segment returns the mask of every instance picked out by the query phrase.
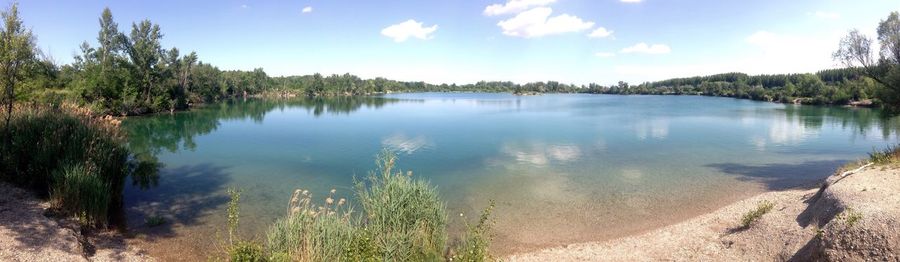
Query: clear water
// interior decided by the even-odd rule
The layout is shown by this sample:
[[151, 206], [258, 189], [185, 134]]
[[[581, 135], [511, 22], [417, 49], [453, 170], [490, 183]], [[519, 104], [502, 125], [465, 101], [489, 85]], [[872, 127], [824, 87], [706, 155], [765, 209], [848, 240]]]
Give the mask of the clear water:
[[[506, 253], [576, 242], [606, 239], [636, 233], [689, 218], [763, 191], [810, 186], [845, 162], [863, 157], [874, 148], [897, 142], [900, 119], [881, 119], [877, 110], [787, 105], [722, 98], [687, 96], [637, 96], [569, 95], [519, 96], [504, 94], [419, 93], [360, 98], [231, 101], [180, 113], [128, 118], [124, 123], [133, 149], [154, 153], [164, 166], [158, 186], [148, 190], [126, 189], [126, 203], [132, 230], [145, 233], [152, 250], [175, 247], [202, 253], [214, 240], [214, 232], [224, 230], [226, 188], [243, 188], [241, 227], [246, 235], [260, 235], [268, 223], [283, 215], [291, 192], [296, 188], [309, 189], [323, 198], [332, 187], [348, 199], [354, 176], [361, 177], [374, 167], [374, 156], [384, 147], [399, 152], [399, 166], [436, 184], [449, 206], [456, 228], [460, 223], [459, 213], [475, 214], [492, 199], [497, 201], [495, 252]], [[147, 229], [142, 220], [151, 214], [166, 217], [171, 223]]]

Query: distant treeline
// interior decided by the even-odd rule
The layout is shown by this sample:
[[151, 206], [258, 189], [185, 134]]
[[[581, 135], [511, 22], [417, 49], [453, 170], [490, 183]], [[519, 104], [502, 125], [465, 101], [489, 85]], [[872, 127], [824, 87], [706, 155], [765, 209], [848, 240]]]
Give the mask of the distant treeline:
[[159, 42], [163, 35], [159, 26], [147, 20], [132, 24], [129, 35], [120, 31], [109, 9], [104, 9], [99, 19], [98, 46], [91, 46], [86, 42], [81, 45], [81, 52], [72, 64], [58, 65], [49, 58], [37, 58], [25, 68], [27, 76], [15, 92], [16, 98], [53, 103], [68, 100], [91, 108], [99, 114], [130, 115], [185, 109], [194, 104], [209, 103], [236, 96], [333, 96], [368, 95], [395, 92], [509, 92], [517, 94], [552, 93], [652, 94], [720, 96], [790, 103], [819, 104], [877, 104], [881, 101], [878, 90], [882, 84], [859, 67], [826, 70], [813, 74], [748, 75], [741, 73], [732, 73], [672, 79], [633, 86], [623, 82], [609, 86], [595, 84], [583, 85], [566, 84], [552, 81], [521, 84], [505, 81], [483, 81], [465, 85], [399, 81], [382, 78], [365, 79], [349, 74], [324, 76], [320, 74], [299, 76], [269, 77], [261, 67], [250, 71], [226, 71], [199, 60], [195, 52], [183, 56], [177, 48], [163, 48]]
[[814, 74], [790, 74], [758, 75], [752, 76], [742, 73], [730, 73], [684, 78], [679, 78], [647, 83], [635, 86], [630, 86], [622, 81], [618, 85], [606, 87], [595, 85], [589, 85], [587, 92], [592, 93], [617, 94], [657, 94], [718, 96], [790, 103], [819, 104], [832, 104], [843, 105], [855, 102], [869, 102], [874, 96], [878, 87], [877, 83], [871, 79], [864, 77], [853, 68], [823, 70]]

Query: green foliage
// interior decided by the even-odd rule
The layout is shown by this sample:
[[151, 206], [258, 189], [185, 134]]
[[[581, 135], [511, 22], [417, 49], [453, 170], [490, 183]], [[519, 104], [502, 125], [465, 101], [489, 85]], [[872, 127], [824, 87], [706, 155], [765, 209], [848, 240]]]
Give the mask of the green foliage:
[[467, 231], [462, 241], [456, 246], [456, 254], [453, 255], [451, 260], [456, 261], [478, 262], [485, 261], [492, 261], [493, 259], [488, 250], [492, 237], [490, 230], [493, 223], [490, 217], [494, 207], [494, 203], [492, 200], [490, 205], [482, 212], [477, 222], [474, 226], [466, 223]]
[[[121, 211], [123, 189], [126, 177], [131, 174], [137, 184], [146, 185], [155, 183], [157, 167], [155, 163], [136, 163], [137, 160], [130, 160], [130, 153], [118, 128], [118, 121], [113, 119], [92, 118], [88, 112], [67, 106], [53, 108], [21, 106], [14, 110], [8, 125], [0, 123], [0, 127], [10, 130], [10, 146], [0, 152], [0, 179], [28, 188], [42, 195], [51, 195], [57, 206], [74, 215], [85, 217], [89, 222], [100, 225], [105, 224], [111, 216], [111, 211]], [[101, 192], [107, 196], [98, 196], [97, 192]], [[105, 218], [99, 214], [109, 214]]]
[[256, 243], [247, 241], [238, 241], [232, 245], [228, 255], [230, 261], [235, 262], [260, 262], [269, 261], [262, 246]]
[[760, 218], [765, 214], [769, 212], [773, 209], [774, 205], [771, 201], [763, 200], [758, 203], [756, 208], [743, 215], [741, 222], [741, 228], [749, 228], [752, 224], [752, 223]]
[[877, 149], [873, 150], [873, 152], [869, 153], [869, 160], [878, 165], [884, 165], [900, 163], [900, 146], [893, 146], [889, 145], [884, 149], [879, 150]]
[[373, 232], [383, 232], [375, 236], [374, 242], [381, 244], [378, 248], [384, 251], [383, 256], [403, 260], [422, 260], [441, 256], [446, 239], [446, 230], [447, 218], [445, 206], [440, 200], [436, 188], [431, 186], [424, 180], [411, 178], [411, 172], [405, 174], [401, 171], [393, 169], [397, 157], [389, 151], [385, 150], [379, 157], [376, 163], [380, 170], [379, 174], [371, 172], [366, 182], [357, 183], [357, 194], [365, 213], [366, 228]]
[[839, 219], [843, 220], [846, 223], [847, 227], [852, 227], [860, 221], [863, 217], [862, 213], [858, 212], [851, 208], [849, 208], [845, 210], [839, 215]]
[[451, 257], [443, 257], [447, 236], [446, 230], [447, 220], [445, 206], [439, 199], [436, 189], [423, 180], [411, 178], [411, 173], [404, 173], [394, 168], [396, 157], [390, 151], [386, 151], [377, 158], [378, 172], [373, 172], [363, 181], [357, 182], [356, 193], [363, 211], [356, 217], [345, 199], [335, 199], [336, 190], [332, 190], [321, 205], [314, 204], [311, 192], [297, 189], [292, 196], [288, 208], [288, 216], [280, 219], [271, 226], [266, 235], [267, 251], [271, 258], [289, 258], [295, 261], [430, 261], [465, 258], [469, 261], [482, 261], [489, 258], [487, 247], [490, 241], [489, 232], [489, 216], [493, 205], [483, 213], [477, 225], [469, 226], [463, 248], [468, 254]]
[[100, 225], [105, 224], [112, 196], [107, 192], [109, 185], [99, 176], [79, 164], [65, 166], [61, 169], [55, 170], [53, 174], [51, 192], [50, 192], [52, 207], [69, 214], [74, 214], [77, 219], [83, 224], [88, 225]]
[[18, 95], [16, 91], [17, 87], [22, 85], [22, 81], [27, 78], [32, 71], [34, 71], [32, 67], [36, 61], [35, 56], [36, 50], [34, 38], [30, 30], [24, 27], [23, 23], [19, 16], [17, 3], [13, 3], [8, 9], [0, 13], [3, 22], [0, 26], [0, 73], [0, 86], [3, 90], [1, 103], [4, 105], [5, 112], [5, 123], [3, 147], [6, 148], [11, 147], [11, 137], [10, 122], [15, 101]]
[[[297, 190], [292, 197], [288, 216], [277, 221], [270, 228], [266, 236], [269, 250], [272, 254], [285, 254], [299, 261], [338, 261], [343, 258], [355, 256], [358, 249], [363, 249], [368, 243], [354, 242], [358, 225], [352, 219], [350, 210], [346, 208], [344, 199], [336, 202], [330, 195], [326, 200], [326, 204], [319, 206], [312, 204], [311, 195], [306, 191]], [[363, 244], [363, 246], [357, 246], [353, 244]]]
[[879, 87], [876, 94], [884, 107], [891, 113], [900, 113], [900, 13], [896, 11], [890, 13], [886, 19], [881, 21], [876, 29], [877, 33], [877, 40], [881, 50], [876, 50], [874, 46], [874, 40], [855, 29], [849, 32], [847, 36], [841, 39], [839, 48], [833, 55], [834, 59], [877, 82]]
[[761, 75], [751, 76], [741, 73], [730, 73], [684, 78], [678, 78], [642, 84], [638, 86], [621, 85], [606, 87], [592, 84], [582, 92], [612, 94], [644, 94], [667, 95], [697, 95], [730, 97], [763, 101], [790, 103], [798, 102], [805, 104], [832, 104], [843, 105], [860, 101], [866, 101], [873, 98], [872, 94], [876, 93], [877, 86], [874, 82], [851, 69], [831, 69], [812, 74], [795, 74]]

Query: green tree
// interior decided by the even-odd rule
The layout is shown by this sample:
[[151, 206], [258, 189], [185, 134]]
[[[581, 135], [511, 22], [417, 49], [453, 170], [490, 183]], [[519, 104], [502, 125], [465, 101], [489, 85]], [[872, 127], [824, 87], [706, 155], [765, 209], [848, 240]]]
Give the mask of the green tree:
[[152, 101], [160, 86], [159, 79], [161, 74], [160, 70], [160, 66], [163, 50], [159, 41], [162, 37], [159, 26], [154, 24], [148, 20], [144, 20], [139, 23], [133, 24], [131, 33], [129, 38], [126, 42], [126, 49], [129, 55], [135, 76], [138, 80], [141, 99], [144, 107], [159, 108], [165, 100]]
[[848, 35], [841, 40], [840, 47], [833, 55], [835, 59], [840, 61], [849, 67], [857, 68], [861, 73], [879, 83], [883, 87], [878, 96], [886, 108], [893, 113], [900, 113], [900, 14], [893, 12], [886, 18], [879, 23], [877, 30], [877, 39], [881, 47], [877, 59], [873, 47], [873, 40], [856, 30], [852, 30]]
[[29, 67], [35, 62], [36, 50], [34, 38], [31, 31], [23, 26], [23, 23], [19, 16], [18, 9], [18, 4], [14, 3], [5, 11], [0, 16], [3, 20], [2, 28], [0, 28], [0, 72], [2, 76], [0, 83], [4, 88], [3, 101], [6, 108], [6, 113], [5, 148], [11, 147], [11, 139], [12, 135], [9, 124], [11, 119], [13, 106], [16, 98], [16, 87], [26, 78], [29, 71]]

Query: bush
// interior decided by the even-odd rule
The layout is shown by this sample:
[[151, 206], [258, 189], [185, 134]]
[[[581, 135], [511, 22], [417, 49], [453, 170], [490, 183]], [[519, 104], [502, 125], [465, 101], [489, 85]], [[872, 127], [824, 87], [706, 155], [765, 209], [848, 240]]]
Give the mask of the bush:
[[484, 210], [480, 216], [478, 222], [474, 226], [467, 223], [466, 226], [467, 230], [465, 236], [461, 242], [457, 245], [456, 249], [457, 253], [452, 255], [451, 257], [453, 261], [461, 261], [476, 262], [493, 260], [488, 250], [490, 244], [492, 239], [491, 232], [492, 221], [490, 221], [490, 215], [494, 207], [493, 200], [489, 206], [489, 207]]
[[381, 174], [370, 173], [366, 182], [357, 182], [356, 191], [364, 211], [366, 222], [366, 228], [372, 232], [380, 232], [373, 241], [379, 245], [378, 249], [382, 251], [384, 257], [397, 258], [401, 260], [426, 260], [440, 257], [447, 239], [446, 227], [447, 223], [447, 214], [444, 203], [440, 199], [435, 187], [431, 186], [424, 180], [411, 178], [412, 172], [405, 174], [399, 170], [395, 172], [394, 167], [396, 156], [388, 151], [384, 151], [376, 162]]
[[487, 248], [490, 241], [488, 219], [490, 215], [490, 208], [484, 213], [476, 226], [470, 226], [462, 248], [469, 255], [443, 257], [447, 236], [447, 219], [445, 205], [441, 202], [436, 189], [424, 180], [417, 179], [394, 168], [396, 158], [391, 152], [386, 151], [377, 158], [378, 172], [370, 173], [365, 180], [356, 183], [356, 194], [363, 210], [357, 217], [345, 199], [335, 199], [336, 190], [332, 189], [322, 205], [313, 204], [312, 195], [308, 190], [296, 190], [291, 197], [287, 216], [276, 221], [266, 233], [267, 253], [272, 260], [317, 261], [431, 261], [464, 258], [468, 261], [481, 261], [489, 259]]
[[264, 249], [258, 244], [252, 242], [242, 241], [234, 243], [232, 247], [229, 251], [229, 257], [230, 261], [235, 262], [259, 262], [268, 261], [265, 255]]
[[[55, 107], [18, 106], [13, 112], [8, 127], [5, 122], [0, 123], [0, 132], [4, 132], [4, 139], [0, 148], [0, 179], [32, 190], [43, 196], [54, 194], [58, 196], [53, 198], [55, 205], [76, 216], [89, 216], [88, 220], [97, 224], [105, 224], [113, 219], [113, 211], [121, 210], [123, 189], [126, 177], [130, 174], [138, 175], [134, 181], [146, 181], [150, 184], [156, 178], [157, 164], [133, 163], [123, 135], [119, 132], [118, 121], [114, 119], [93, 117], [89, 111], [79, 108], [66, 105]], [[93, 216], [105, 213], [107, 218]], [[94, 193], [104, 193], [104, 198]], [[84, 201], [104, 201], [93, 203], [88, 203]]]
[[774, 204], [766, 200], [764, 200], [759, 202], [756, 208], [750, 211], [743, 216], [741, 222], [741, 228], [749, 228], [752, 224], [752, 223], [760, 218], [765, 214], [769, 212], [774, 208]]

